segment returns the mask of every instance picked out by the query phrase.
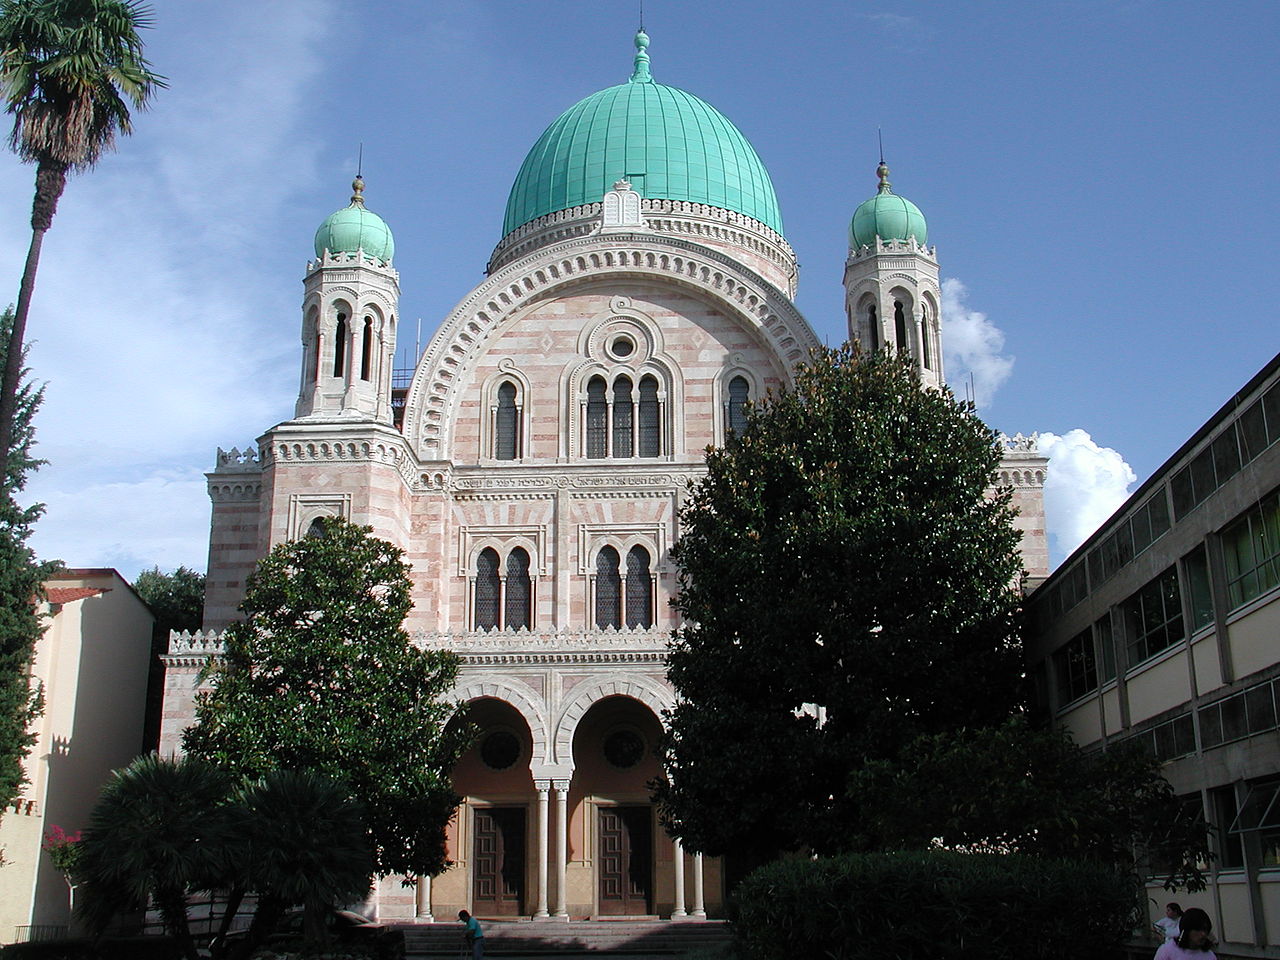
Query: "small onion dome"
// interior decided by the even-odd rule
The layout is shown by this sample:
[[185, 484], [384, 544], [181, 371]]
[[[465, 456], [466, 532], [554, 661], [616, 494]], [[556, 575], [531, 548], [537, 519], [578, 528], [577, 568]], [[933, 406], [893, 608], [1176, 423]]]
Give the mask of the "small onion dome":
[[363, 198], [364, 180], [358, 175], [352, 185], [353, 192], [350, 205], [333, 213], [323, 221], [315, 235], [315, 253], [318, 258], [323, 257], [325, 249], [332, 253], [355, 253], [362, 250], [366, 255], [385, 263], [392, 260], [394, 253], [394, 240], [390, 229], [382, 218], [365, 208]]
[[855, 212], [850, 225], [850, 242], [853, 247], [874, 246], [877, 235], [883, 240], [906, 240], [913, 235], [920, 246], [927, 244], [928, 234], [926, 220], [917, 206], [905, 198], [894, 194], [888, 179], [889, 169], [882, 159], [877, 169], [879, 179], [878, 194], [859, 205]]

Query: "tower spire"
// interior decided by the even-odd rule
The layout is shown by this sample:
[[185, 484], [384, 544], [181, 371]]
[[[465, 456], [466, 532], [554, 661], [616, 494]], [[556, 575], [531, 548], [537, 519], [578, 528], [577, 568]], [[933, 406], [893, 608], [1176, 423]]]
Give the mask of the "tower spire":
[[629, 82], [652, 82], [652, 77], [650, 71], [650, 58], [646, 51], [650, 41], [648, 36], [641, 28], [636, 34], [634, 40], [636, 51], [633, 73]]

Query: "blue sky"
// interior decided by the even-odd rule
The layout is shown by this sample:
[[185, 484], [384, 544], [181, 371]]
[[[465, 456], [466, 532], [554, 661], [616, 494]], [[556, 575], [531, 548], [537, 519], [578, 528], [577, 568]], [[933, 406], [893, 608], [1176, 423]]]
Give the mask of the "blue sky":
[[[1273, 275], [1280, 249], [1280, 107], [1274, 40], [1280, 33], [1280, 3], [1044, 1], [1032, 3], [648, 2], [645, 16], [655, 79], [693, 91], [733, 119], [768, 165], [802, 270], [798, 306], [829, 343], [844, 339], [841, 280], [849, 215], [875, 189], [876, 129], [881, 126], [895, 189], [923, 208], [948, 282], [947, 375], [960, 393], [971, 369], [984, 416], [1000, 430], [1045, 433], [1056, 481], [1048, 497], [1055, 558], [1079, 540], [1280, 348]], [[50, 507], [34, 541], [41, 552], [77, 566], [114, 565], [129, 577], [144, 567], [205, 566], [208, 508], [203, 479], [218, 447], [242, 446], [291, 413], [298, 376], [301, 279], [316, 225], [347, 199], [358, 144], [363, 142], [367, 201], [395, 230], [405, 348], [420, 316], [424, 338], [482, 276], [518, 165], [543, 128], [578, 99], [629, 75], [637, 6], [631, 2], [389, 2], [357, 6], [324, 0], [169, 2], [159, 5], [147, 52], [171, 83], [115, 154], [70, 184], [46, 244], [30, 327], [34, 373], [49, 383], [39, 451], [51, 461], [31, 487]], [[32, 169], [0, 157], [0, 271], [15, 291], [25, 250]]]

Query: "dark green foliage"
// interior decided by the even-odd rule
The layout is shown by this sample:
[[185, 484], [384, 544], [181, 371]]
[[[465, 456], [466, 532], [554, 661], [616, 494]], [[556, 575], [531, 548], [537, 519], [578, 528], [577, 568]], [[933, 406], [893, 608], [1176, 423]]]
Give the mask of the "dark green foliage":
[[1182, 805], [1160, 773], [1160, 762], [1135, 744], [1120, 744], [1086, 754], [1063, 732], [1030, 729], [1018, 718], [1000, 727], [922, 737], [892, 761], [876, 761], [852, 772], [848, 788], [862, 797], [866, 817], [859, 825], [865, 846], [884, 849], [928, 846], [936, 837], [948, 846], [1012, 851], [1040, 856], [1087, 858], [1132, 872], [1136, 847], [1168, 888], [1204, 889], [1204, 878], [1198, 865], [1209, 862], [1208, 827], [1203, 819], [1182, 818]]
[[[21, 762], [34, 739], [29, 727], [42, 708], [41, 692], [31, 687], [29, 675], [34, 646], [42, 631], [35, 605], [44, 581], [61, 565], [38, 561], [27, 543], [36, 522], [44, 512], [43, 504], [21, 505], [20, 496], [30, 475], [43, 462], [32, 457], [34, 415], [43, 398], [43, 387], [36, 388], [28, 380], [24, 369], [17, 407], [13, 445], [6, 460], [4, 473], [0, 481], [0, 816], [20, 794], [24, 783]], [[0, 317], [0, 359], [4, 353], [12, 318], [11, 308]]]
[[201, 628], [205, 588], [205, 575], [180, 565], [173, 573], [164, 573], [157, 567], [140, 572], [132, 585], [151, 610], [156, 619], [157, 629], [162, 630], [166, 639], [170, 630], [196, 631]]
[[116, 915], [144, 909], [151, 900], [158, 908], [167, 928], [192, 960], [196, 957], [187, 921], [186, 900], [188, 893], [220, 887], [233, 869], [236, 836], [227, 806], [233, 782], [225, 772], [196, 758], [166, 759], [151, 754], [114, 773], [97, 801], [81, 841], [77, 877], [81, 892], [78, 909], [91, 930], [102, 932]]
[[[863, 804], [845, 792], [848, 773], [867, 761], [890, 757], [920, 734], [1001, 722], [1016, 704], [1019, 676], [1017, 580], [1021, 570], [1008, 493], [986, 496], [1000, 458], [994, 433], [947, 392], [921, 389], [912, 366], [884, 354], [864, 357], [849, 347], [821, 352], [797, 375], [793, 391], [768, 398], [751, 412], [744, 432], [707, 456], [708, 472], [681, 513], [681, 539], [673, 551], [681, 579], [677, 607], [687, 623], [673, 640], [668, 672], [682, 699], [673, 713], [664, 760], [670, 783], [659, 788], [670, 826], [689, 848], [713, 854], [802, 848], [827, 852], [853, 843]], [[824, 724], [801, 711], [808, 704], [823, 708]]]
[[847, 854], [815, 860], [798, 858], [774, 863], [751, 874], [736, 889], [731, 907], [742, 954], [749, 960], [791, 960], [796, 957], [857, 958], [875, 957], [887, 960], [1071, 960], [1081, 957], [1117, 957], [1132, 928], [1138, 902], [1133, 884], [1100, 864], [1005, 855], [968, 855], [937, 851], [885, 854]]
[[463, 725], [447, 726], [457, 707], [444, 699], [456, 679], [458, 659], [449, 652], [417, 650], [401, 626], [410, 606], [408, 571], [398, 547], [370, 535], [370, 530], [339, 520], [327, 520], [321, 535], [277, 545], [250, 579], [242, 610], [247, 617], [226, 630], [226, 656], [210, 670], [214, 689], [197, 702], [197, 722], [184, 737], [185, 749], [249, 780], [279, 768], [316, 771], [348, 785], [352, 797], [364, 804], [377, 856], [377, 873], [436, 874], [445, 866], [444, 829], [459, 802], [450, 785], [450, 771], [468, 743]]
[[184, 955], [175, 938], [150, 936], [109, 938], [98, 942], [83, 940], [70, 940], [12, 944], [0, 948], [0, 960], [178, 960]]

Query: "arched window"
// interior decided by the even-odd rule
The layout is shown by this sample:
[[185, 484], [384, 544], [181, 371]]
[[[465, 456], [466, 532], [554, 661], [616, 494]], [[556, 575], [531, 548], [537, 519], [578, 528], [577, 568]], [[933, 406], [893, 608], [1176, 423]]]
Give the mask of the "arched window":
[[658, 382], [653, 376], [647, 375], [640, 380], [639, 413], [639, 457], [659, 457], [661, 452], [661, 437], [660, 414], [658, 395]]
[[615, 380], [613, 386], [613, 458], [629, 458], [633, 456], [634, 425], [634, 414], [632, 396], [632, 381], [623, 375]]
[[315, 537], [322, 537], [326, 534], [322, 517], [315, 517], [311, 522], [304, 536], [310, 538]]
[[643, 547], [635, 546], [627, 554], [626, 602], [626, 626], [650, 628], [653, 624], [652, 609], [652, 581], [650, 573], [650, 558], [648, 553]]
[[907, 328], [905, 316], [904, 307], [901, 301], [895, 301], [894, 308], [895, 334], [896, 346], [899, 352], [906, 352], [908, 348], [907, 337]]
[[595, 584], [595, 624], [597, 628], [613, 627], [617, 628], [621, 626], [621, 598], [620, 560], [618, 552], [612, 546], [604, 546], [597, 556]]
[[361, 363], [361, 379], [368, 382], [371, 378], [373, 345], [373, 325], [372, 318], [366, 317], [364, 322]]
[[508, 555], [506, 565], [506, 587], [504, 609], [504, 626], [508, 629], [530, 628], [531, 624], [531, 598], [530, 561], [528, 553], [522, 548], [517, 547]]
[[586, 417], [586, 457], [595, 459], [607, 457], [607, 414], [606, 383], [602, 377], [592, 377], [588, 385]]
[[337, 322], [335, 332], [333, 376], [340, 377], [344, 376], [345, 369], [347, 330], [346, 315], [340, 312], [337, 316]]
[[474, 628], [478, 630], [489, 630], [498, 627], [501, 586], [499, 574], [499, 556], [493, 548], [484, 548], [477, 559], [474, 592]]
[[925, 369], [931, 369], [929, 329], [928, 314], [926, 310], [921, 317], [920, 326], [920, 335], [922, 364]]
[[503, 381], [498, 390], [498, 401], [495, 420], [494, 455], [497, 460], [516, 460], [519, 454], [519, 411], [516, 403], [517, 391], [515, 384], [510, 381]]
[[749, 399], [750, 388], [747, 380], [741, 376], [736, 376], [729, 382], [725, 422], [728, 430], [740, 435], [745, 430], [747, 422], [746, 411], [746, 405]]
[[879, 326], [877, 310], [876, 304], [870, 304], [868, 310], [869, 340], [870, 351], [874, 353], [879, 350], [880, 346], [879, 339]]

